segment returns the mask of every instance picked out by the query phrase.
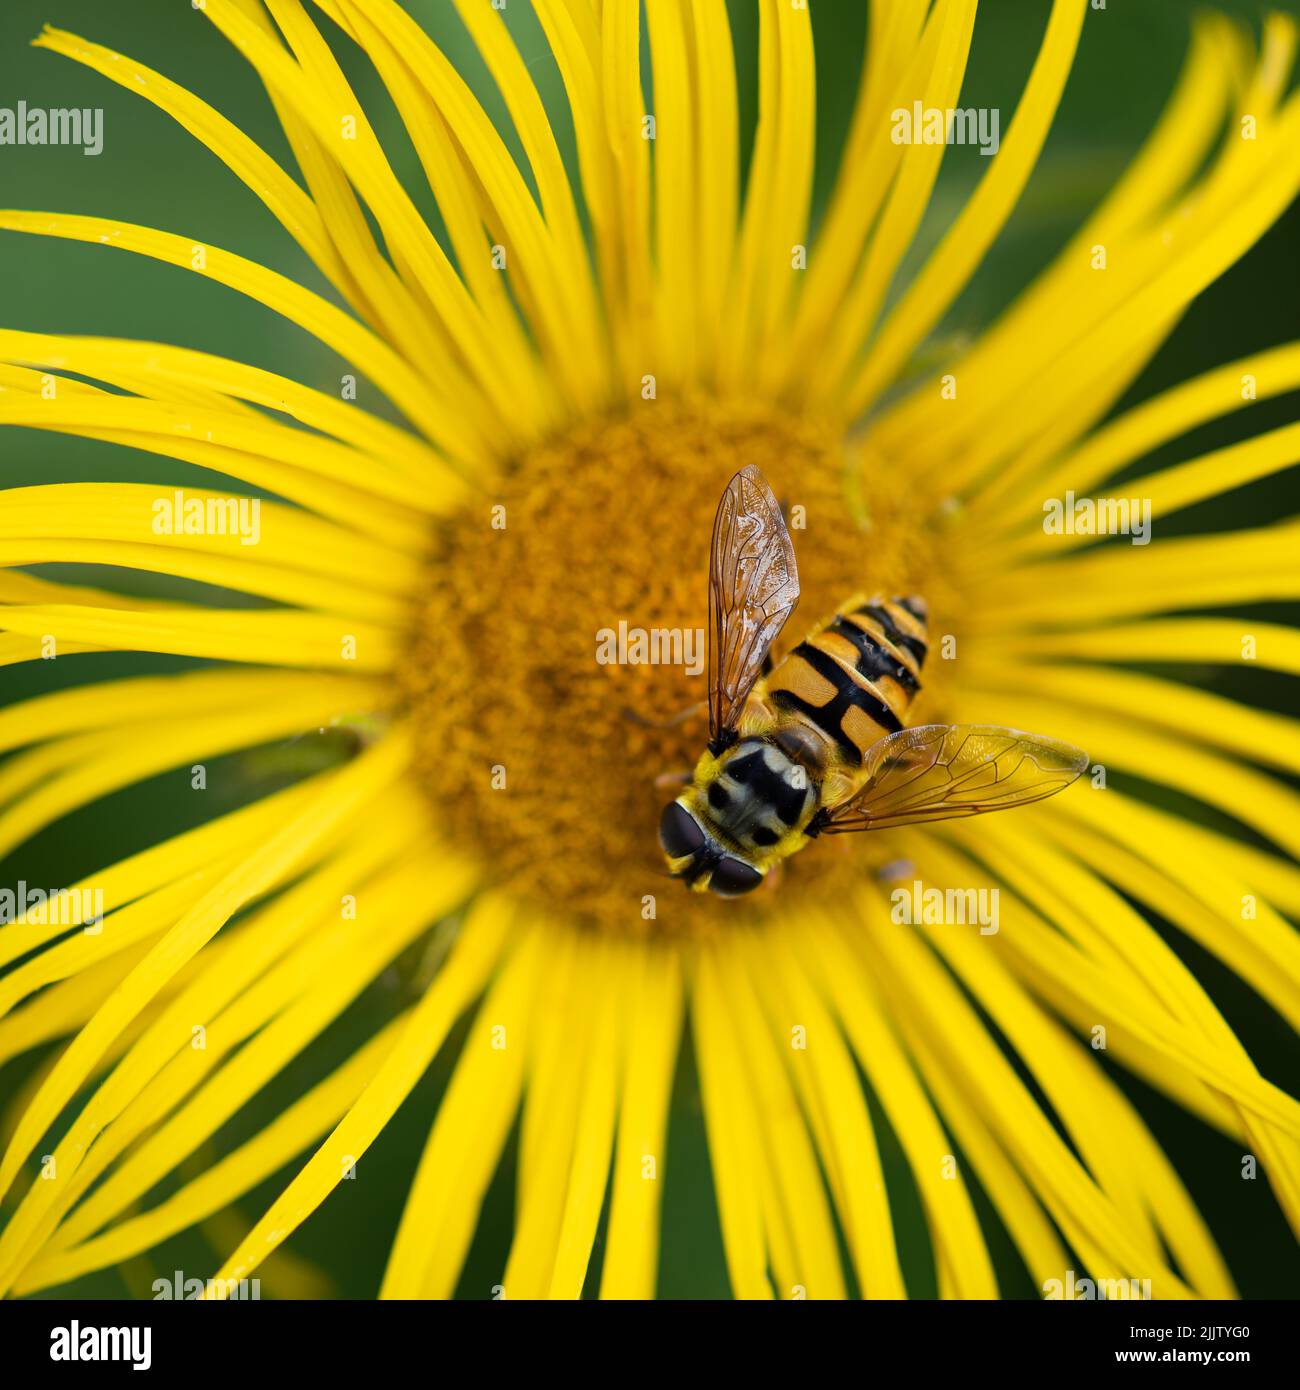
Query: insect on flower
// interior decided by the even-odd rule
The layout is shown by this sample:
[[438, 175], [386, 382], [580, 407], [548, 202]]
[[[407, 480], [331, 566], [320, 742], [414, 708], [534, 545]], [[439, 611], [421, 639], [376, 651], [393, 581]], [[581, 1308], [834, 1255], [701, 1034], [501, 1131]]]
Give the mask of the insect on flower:
[[750, 465], [733, 476], [718, 506], [712, 537], [709, 591], [709, 742], [687, 790], [663, 810], [659, 835], [671, 871], [693, 889], [732, 898], [756, 889], [775, 866], [823, 833], [855, 832], [968, 816], [1030, 804], [1068, 787], [1088, 765], [1085, 752], [1056, 740], [994, 725], [929, 725], [905, 728], [902, 719], [916, 691], [927, 650], [926, 605], [919, 596], [849, 600], [763, 676], [772, 646], [798, 602], [800, 589], [794, 547], [778, 503], [759, 469]]
[[[1300, 177], [1296, 20], [1198, 15], [1185, 36], [1176, 5], [670, 0], [139, 0], [134, 6], [5, 0], [0, 47], [68, 112], [109, 105], [102, 158], [10, 142], [0, 104], [0, 448], [10, 481], [0, 515], [0, 1297], [120, 1297], [148, 1261], [204, 1296], [442, 1298], [1067, 1298], [1123, 1288], [1181, 1301], [1295, 1287], [1272, 1255], [1300, 1233], [1300, 1101], [1281, 1084], [1300, 1015], [1300, 730], [1280, 694], [1300, 670], [1300, 526], [1267, 510], [1296, 459], [1300, 342], [1286, 332]], [[1158, 81], [1160, 27], [1187, 53], [1171, 102], [1141, 145], [1151, 92], [1086, 160], [1071, 133], [1100, 74], [1108, 115], [1123, 116], [1122, 74]], [[993, 94], [983, 149], [893, 138], [897, 113], [961, 111], [973, 91]], [[165, 130], [115, 113], [120, 98], [191, 135], [218, 185], [197, 202]], [[633, 661], [623, 633], [689, 632], [678, 661]], [[1280, 268], [1261, 339], [1243, 287]], [[822, 625], [798, 646], [779, 636], [799, 596]], [[976, 815], [1052, 794], [1078, 777], [1084, 754], [1089, 782], [1023, 816]], [[141, 27], [158, 68], [108, 45]], [[705, 556], [717, 511], [710, 586], [673, 556]], [[239, 183], [267, 225], [225, 214]], [[665, 795], [646, 790], [659, 772], [699, 765]], [[651, 721], [697, 680], [685, 718]], [[39, 23], [94, 12], [87, 36]], [[692, 892], [662, 890], [663, 849]]]

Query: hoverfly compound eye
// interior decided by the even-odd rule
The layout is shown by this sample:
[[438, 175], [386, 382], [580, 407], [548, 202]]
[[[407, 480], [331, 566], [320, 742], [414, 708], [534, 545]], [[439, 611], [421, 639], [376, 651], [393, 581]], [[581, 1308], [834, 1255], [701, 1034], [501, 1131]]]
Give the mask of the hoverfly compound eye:
[[734, 897], [750, 892], [762, 882], [763, 876], [759, 871], [738, 859], [728, 856], [721, 859], [712, 873], [709, 885], [711, 891], [720, 896], [727, 897]]
[[677, 801], [666, 805], [661, 816], [659, 835], [661, 845], [666, 854], [675, 859], [692, 855], [702, 847], [705, 841], [704, 833], [689, 813]]

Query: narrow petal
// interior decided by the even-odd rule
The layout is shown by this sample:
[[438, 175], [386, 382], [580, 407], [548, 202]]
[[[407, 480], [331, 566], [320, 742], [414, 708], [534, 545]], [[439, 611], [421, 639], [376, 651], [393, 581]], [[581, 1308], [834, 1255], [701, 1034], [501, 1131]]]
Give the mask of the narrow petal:
[[[1042, 367], [1047, 327], [1067, 311], [1079, 325], [1094, 323], [1139, 282], [1140, 267], [1133, 262], [1138, 239], [1175, 203], [1188, 179], [1209, 156], [1229, 106], [1233, 67], [1225, 58], [1242, 48], [1240, 37], [1224, 19], [1212, 15], [1196, 25], [1177, 90], [1165, 108], [1158, 125], [1124, 175], [1054, 261], [958, 359], [947, 366], [962, 382], [958, 396], [936, 420], [927, 393], [918, 392], [887, 413], [880, 429], [891, 444], [924, 413], [943, 457], [963, 453], [972, 441], [972, 416], [1024, 390], [1027, 378]], [[1022, 485], [1030, 466], [1027, 453], [1004, 469]], [[1103, 279], [1093, 267], [1094, 251], [1100, 245], [1111, 256]], [[1128, 380], [1151, 350], [1144, 346], [1121, 380]], [[1001, 476], [989, 478], [988, 491], [1007, 494]]]
[[[605, 396], [601, 325], [586, 255], [578, 243], [558, 240], [547, 226], [507, 148], [466, 83], [417, 22], [391, 0], [333, 0], [327, 8], [336, 9], [356, 28], [359, 40], [377, 63], [379, 50], [391, 41], [421, 92], [411, 97], [431, 101], [462, 151], [466, 168], [481, 186], [509, 251], [509, 271], [521, 300], [529, 305], [530, 328], [543, 346], [552, 382], [566, 383], [576, 406], [590, 409]], [[462, 255], [462, 268], [481, 305], [489, 310], [496, 295], [489, 297]], [[509, 303], [502, 297], [499, 312], [493, 316], [494, 335], [503, 335]], [[491, 267], [481, 242], [478, 257], [485, 274], [500, 278]], [[418, 147], [420, 123], [407, 120]], [[411, 104], [399, 102], [399, 109], [412, 110]], [[525, 345], [519, 337], [519, 358]]]
[[[485, 195], [473, 160], [461, 151], [427, 80], [430, 42], [422, 30], [400, 11], [400, 24], [387, 14], [381, 23], [363, 7], [342, 1], [336, 5], [322, 4], [366, 52], [380, 76], [415, 147], [465, 283], [483, 313], [501, 360], [501, 370], [515, 380], [521, 395], [521, 417], [532, 420], [535, 428], [546, 429], [556, 416], [556, 390], [542, 373], [506, 287], [508, 274], [518, 283], [523, 251], [505, 224], [487, 225], [480, 207]], [[507, 248], [506, 266], [495, 264], [493, 244]], [[534, 300], [524, 285], [517, 286], [520, 299], [531, 310]], [[528, 196], [521, 183], [514, 191], [524, 199]]]
[[[419, 480], [421, 489], [404, 488], [398, 496], [407, 507], [440, 510], [463, 492], [439, 455], [415, 435], [350, 402], [343, 401], [281, 375], [220, 356], [161, 343], [115, 338], [41, 334], [0, 329], [0, 353], [10, 361], [76, 372], [105, 381], [118, 381], [125, 372], [164, 391], [181, 384], [205, 389], [231, 408], [240, 400], [286, 415], [315, 431], [348, 444], [365, 456], [365, 476], [358, 478], [355, 460], [329, 476], [385, 496], [392, 471]], [[86, 385], [65, 377], [59, 388], [75, 390]], [[348, 457], [330, 451], [324, 463]], [[249, 412], [243, 423], [267, 417]], [[294, 457], [301, 467], [310, 466], [300, 455]], [[136, 394], [150, 396], [150, 390], [136, 390]]]
[[[312, 854], [314, 846], [399, 772], [406, 749], [400, 737], [389, 737], [371, 753], [339, 772], [325, 775], [319, 798], [297, 819], [288, 823], [236, 869], [205, 894], [183, 916], [65, 1050], [30, 1109], [25, 1113], [0, 1163], [0, 1191], [7, 1191], [42, 1135], [79, 1088], [114, 1035], [150, 1001], [166, 981], [215, 935], [236, 910], [292, 873]], [[117, 1086], [101, 1092], [99, 1105], [84, 1109], [54, 1151], [64, 1179], [72, 1177], [93, 1136], [115, 1117], [119, 1096], [131, 1082], [129, 1073], [120, 1075]], [[7, 1287], [16, 1271], [14, 1263], [46, 1206], [56, 1199], [55, 1185], [37, 1181], [32, 1188], [33, 1201], [16, 1214], [0, 1238], [0, 1279]]]
[[804, 385], [797, 367], [810, 345], [820, 342], [838, 318], [843, 296], [869, 242], [870, 231], [906, 148], [892, 140], [889, 112], [912, 98], [933, 68], [938, 40], [950, 3], [932, 8], [927, 16], [919, 5], [897, 4], [870, 6], [866, 50], [851, 125], [840, 158], [839, 171], [809, 264], [804, 291], [799, 297], [788, 346], [773, 345], [790, 375], [787, 385], [796, 390]]
[[[1121, 468], [1207, 422], [1300, 387], [1300, 344], [1292, 343], [1244, 357], [1183, 382], [1122, 413], [1083, 440], [1047, 471], [1033, 490], [1043, 497], [1060, 497], [1071, 487], [1080, 497]], [[969, 513], [999, 530], [1012, 525], [1018, 528], [1041, 526], [1041, 509], [1032, 518], [1022, 515], [1028, 469], [1012, 465], [971, 498]]]
[[[1072, 1239], [1084, 1232], [1099, 1257], [1089, 1262], [1099, 1275], [1150, 1278], [1156, 1297], [1190, 1297], [1192, 1291], [1170, 1269], [1159, 1253], [1135, 1235], [1122, 1213], [1062, 1141], [1038, 1102], [1024, 1087], [962, 995], [917, 935], [892, 929], [879, 906], [872, 909], [881, 930], [871, 933], [872, 948], [889, 980], [888, 992], [897, 1007], [915, 1016], [919, 1027], [929, 1033], [948, 1065], [980, 1099], [997, 1131], [1003, 1134], [1049, 1211]], [[936, 950], [953, 938], [930, 937]]]
[[618, 1087], [620, 1064], [628, 1043], [623, 1026], [628, 992], [628, 970], [632, 957], [614, 941], [598, 953], [604, 957], [593, 980], [596, 1017], [589, 1052], [589, 1059], [574, 1136], [574, 1147], [548, 1293], [549, 1298], [575, 1300], [581, 1297], [611, 1170], [619, 1096]]
[[[862, 263], [843, 295], [820, 352], [822, 360], [817, 389], [820, 397], [834, 399], [842, 391], [846, 374], [855, 366], [863, 343], [870, 339], [887, 292], [925, 214], [947, 145], [914, 142], [901, 149], [897, 173], [872, 232]], [[951, 0], [934, 8], [917, 55], [921, 63], [931, 62], [919, 98], [923, 109], [945, 111], [956, 108], [966, 71], [975, 21], [975, 0]], [[891, 126], [881, 116], [881, 136]], [[935, 30], [931, 45], [929, 27]]]
[[749, 1082], [745, 1095], [750, 1099], [755, 1130], [762, 1135], [760, 1174], [764, 1176], [765, 1204], [773, 1268], [788, 1297], [845, 1298], [846, 1292], [830, 1207], [809, 1128], [777, 1049], [789, 1045], [789, 1031], [778, 1035], [765, 1018], [743, 962], [748, 943], [738, 939], [721, 952], [730, 996], [727, 1002]]
[[[937, 1264], [950, 1270], [953, 1296], [960, 1298], [996, 1298], [997, 1280], [970, 1196], [959, 1172], [951, 1178], [942, 1167], [952, 1147], [888, 1021], [888, 1014], [873, 984], [863, 976], [853, 957], [844, 951], [838, 935], [810, 922], [810, 950], [819, 962], [820, 975], [859, 1064], [867, 1074], [903, 1146], [924, 1205]], [[874, 1261], [891, 1260], [892, 1250], [875, 1252]], [[873, 1293], [872, 1281], [865, 1281], [866, 1290]]]
[[[1257, 886], [1234, 876], [1221, 858], [1201, 856], [1170, 827], [1141, 813], [1147, 808], [1123, 798], [1117, 808], [1108, 797], [1104, 817], [1086, 801], [1069, 816], [1050, 819], [1045, 830], [1076, 855], [1105, 866], [1107, 878], [1187, 933], [1251, 986], [1300, 1032], [1300, 942], [1286, 920], [1261, 897]], [[1141, 827], [1142, 839], [1131, 833]]]
[[689, 46], [694, 56], [693, 110], [695, 119], [694, 156], [697, 174], [696, 201], [697, 229], [689, 239], [696, 247], [698, 304], [697, 349], [701, 370], [711, 379], [724, 334], [724, 305], [735, 252], [740, 181], [738, 119], [734, 58], [729, 20], [724, 0], [697, 0], [683, 7]]
[[309, 779], [153, 846], [68, 886], [72, 902], [82, 904], [82, 910], [54, 923], [14, 922], [0, 937], [0, 965], [6, 965], [59, 939], [70, 927], [84, 924], [93, 913], [85, 905], [99, 903], [106, 915], [207, 868], [264, 841], [274, 827], [296, 817], [319, 791], [313, 779]]
[[1222, 664], [1235, 666], [1244, 661], [1256, 662], [1263, 669], [1300, 675], [1300, 632], [1277, 624], [1244, 619], [1199, 617], [1110, 624], [1100, 628], [1031, 634], [1010, 640], [1004, 647], [1029, 658], [1063, 656], [1085, 657], [1105, 661], [1137, 660], [1146, 663]]
[[[220, 554], [250, 567], [265, 563], [350, 582], [394, 596], [406, 596], [421, 574], [418, 559], [297, 509], [259, 498], [255, 513], [248, 498], [202, 488], [162, 491], [156, 484], [116, 483], [64, 483], [7, 489], [0, 504], [0, 541], [26, 544], [38, 539], [130, 542], [163, 548], [176, 547]], [[198, 526], [190, 528], [191, 513], [197, 512]]]
[[380, 1293], [381, 1298], [451, 1298], [471, 1241], [485, 1195], [518, 1112], [531, 1040], [530, 1029], [536, 1006], [551, 984], [553, 964], [543, 955], [548, 933], [525, 929], [523, 938], [502, 965], [479, 1008], [443, 1098], [419, 1164], [389, 1256]]
[[328, 1138], [248, 1234], [214, 1277], [221, 1282], [245, 1277], [326, 1199], [345, 1171], [345, 1155], [357, 1162], [421, 1077], [457, 1019], [477, 997], [500, 955], [510, 923], [510, 911], [498, 898], [481, 898], [467, 917], [455, 947], [431, 986], [409, 1014], [406, 1025], [373, 1079]]
[[564, 971], [562, 989], [539, 1009], [536, 1034], [529, 1060], [527, 1094], [520, 1137], [515, 1229], [502, 1281], [508, 1299], [546, 1298], [550, 1292], [584, 1100], [594, 1061], [597, 1027], [604, 1021], [590, 1005], [599, 998], [596, 987], [604, 962], [600, 944], [577, 933], [560, 963]]
[[[1206, 499], [1213, 498], [1294, 466], [1300, 459], [1300, 425], [1288, 425], [1145, 476], [1126, 478], [1120, 487], [1125, 498], [1141, 499], [1143, 510], [1149, 507], [1152, 527], [1161, 525], [1165, 518]], [[1077, 533], [1048, 534], [1041, 524], [1016, 546], [1017, 552], [1029, 558], [1049, 552], [1060, 553], [1099, 539]], [[1040, 523], [1043, 508], [1037, 507]], [[1075, 496], [1085, 496], [1074, 487]]]
[[796, 247], [807, 245], [807, 224], [813, 175], [815, 82], [810, 13], [806, 7], [795, 8], [773, 0], [760, 3], [759, 110], [727, 310], [732, 330], [722, 345], [721, 381], [734, 391], [746, 380], [767, 344], [784, 327], [785, 310], [794, 291]]
[[332, 615], [292, 610], [261, 612], [176, 606], [166, 610], [106, 611], [72, 604], [0, 606], [0, 628], [56, 640], [61, 649], [65, 642], [79, 642], [104, 650], [150, 651], [273, 665], [350, 668], [364, 672], [390, 669], [395, 651], [394, 635], [384, 628]]
[[[754, 946], [763, 953], [749, 965], [755, 987], [768, 993], [769, 1011], [788, 1051], [790, 1070], [810, 1118], [861, 1289], [866, 1297], [904, 1297], [905, 1291], [878, 1145], [863, 1091], [841, 1029], [849, 1028], [838, 994], [827, 988], [828, 978], [817, 974], [815, 984], [794, 945], [816, 926], [801, 917], [780, 931], [767, 932]], [[804, 1047], [794, 1048], [794, 1028], [803, 1030]], [[817, 954], [809, 948], [815, 966]]]
[[319, 1137], [353, 1104], [387, 1054], [407, 1019], [401, 1015], [356, 1049], [334, 1072], [302, 1095], [245, 1143], [207, 1167], [200, 1175], [154, 1207], [73, 1248], [43, 1253], [24, 1273], [14, 1290], [20, 1296], [69, 1282], [95, 1270], [118, 1265], [223, 1210], [272, 1175]]
[[944, 1121], [956, 1139], [1024, 1261], [1032, 1280], [1046, 1293], [1049, 1279], [1060, 1278], [1071, 1263], [1057, 1230], [1008, 1152], [1002, 1136], [986, 1122], [983, 1107], [931, 1048], [925, 1031], [905, 1010], [893, 1022], [908, 1047]]
[[722, 1009], [722, 985], [710, 953], [701, 953], [691, 980], [691, 1013], [713, 1180], [721, 1222], [723, 1245], [734, 1298], [770, 1300], [775, 1296], [768, 1275], [767, 1236], [755, 1156], [762, 1141], [739, 1097], [747, 1082], [741, 1070], [727, 1016]]
[[845, 402], [844, 410], [849, 419], [857, 416], [892, 378], [959, 293], [1004, 225], [1028, 180], [1054, 117], [1072, 64], [1087, 6], [1086, 0], [1055, 0], [1042, 45], [1011, 124], [987, 174], [922, 271], [886, 319]]
[[1093, 554], [1023, 566], [989, 580], [982, 595], [983, 606], [1009, 628], [1031, 622], [1054, 625], [1096, 623], [1099, 619], [1136, 616], [1207, 606], [1250, 603], [1300, 597], [1300, 568], [1296, 564], [1299, 527], [1287, 524], [1201, 537], [1165, 539], [1154, 553], [1149, 547], [1111, 546]]
[[[1075, 706], [1004, 690], [995, 697], [971, 696], [961, 716], [971, 722], [1004, 722], [1023, 729], [1046, 729], [1088, 751], [1092, 765], [1127, 770], [1147, 780], [1172, 787], [1187, 796], [1203, 801], [1244, 823], [1294, 856], [1300, 855], [1300, 797], [1279, 779], [1208, 751], [1194, 743]], [[1099, 788], [1079, 788], [1074, 797], [1103, 794]]]
[[[224, 1008], [205, 975], [168, 1009], [171, 1016], [207, 1018], [204, 1049], [198, 1058], [189, 1047], [177, 1052], [97, 1141], [110, 1150], [92, 1165], [83, 1164], [64, 1207], [77, 1198], [112, 1164], [110, 1176], [81, 1204], [46, 1250], [68, 1247], [102, 1228], [138, 1201], [202, 1145], [325, 1030], [396, 955], [463, 897], [473, 876], [463, 865], [449, 866], [432, 898], [418, 890], [427, 865], [408, 862], [397, 870], [346, 884], [364, 905], [356, 920], [372, 924], [359, 946], [355, 923], [340, 918], [337, 895], [323, 913], [318, 898], [315, 915], [303, 914], [312, 927], [291, 951]], [[169, 1029], [162, 1018], [134, 1049], [143, 1052], [163, 1042]], [[261, 946], [251, 939], [245, 951], [224, 956], [227, 977]], [[217, 1001], [201, 1012], [204, 988]], [[170, 1037], [185, 1036], [172, 1022]]]
[[296, 705], [237, 706], [199, 721], [185, 716], [153, 721], [147, 738], [123, 739], [117, 727], [77, 734], [14, 757], [3, 766], [3, 779], [16, 780], [34, 771], [36, 785], [0, 812], [0, 852], [4, 854], [62, 816], [106, 794], [168, 769], [295, 735], [333, 721], [341, 715], [336, 692], [326, 689], [316, 698], [305, 697]]
[[427, 382], [382, 341], [345, 313], [290, 280], [244, 258], [189, 238], [107, 219], [61, 214], [1, 211], [0, 228], [112, 246], [201, 274], [244, 294], [301, 326], [355, 365], [452, 461], [480, 464], [485, 454], [478, 439], [465, 431], [462, 416], [432, 396]]
[[[1061, 666], [1029, 665], [1016, 671], [1016, 684], [1035, 695], [1096, 711], [1107, 711], [1140, 724], [1150, 724], [1169, 730], [1195, 743], [1204, 743], [1239, 754], [1246, 759], [1287, 771], [1300, 772], [1300, 723], [1286, 717], [1250, 708], [1238, 701], [1178, 682], [1122, 671], [1082, 665]], [[1003, 684], [997, 677], [972, 668], [967, 674], [972, 690], [988, 683]]]
[[599, 1296], [609, 1299], [646, 1299], [654, 1297], [659, 1245], [659, 1230], [670, 1097], [681, 1034], [683, 1004], [680, 964], [674, 951], [636, 946], [640, 970], [634, 982], [629, 1035], [623, 1061], [622, 1096], [613, 1169], [611, 1205]]

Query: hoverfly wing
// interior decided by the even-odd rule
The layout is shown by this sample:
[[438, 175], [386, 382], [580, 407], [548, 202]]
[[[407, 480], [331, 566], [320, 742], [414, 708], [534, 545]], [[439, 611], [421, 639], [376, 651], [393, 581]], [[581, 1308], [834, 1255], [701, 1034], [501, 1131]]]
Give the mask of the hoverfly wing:
[[968, 816], [1026, 805], [1057, 793], [1074, 782], [1087, 765], [1087, 754], [1069, 744], [1008, 728], [982, 725], [929, 725], [905, 729], [879, 740], [866, 755], [866, 783], [853, 797], [825, 812], [818, 833], [844, 833]]
[[716, 753], [734, 739], [734, 732], [770, 648], [797, 603], [800, 591], [794, 547], [777, 502], [760, 469], [750, 464], [735, 475], [725, 489], [716, 514], [712, 537], [709, 598], [709, 662], [710, 748]]

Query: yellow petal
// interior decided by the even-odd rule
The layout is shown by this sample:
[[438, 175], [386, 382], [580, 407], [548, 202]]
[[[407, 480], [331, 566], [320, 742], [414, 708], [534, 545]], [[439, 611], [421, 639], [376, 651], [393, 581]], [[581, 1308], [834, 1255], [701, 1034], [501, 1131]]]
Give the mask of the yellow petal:
[[68, 604], [14, 605], [0, 608], [0, 628], [41, 638], [52, 635], [59, 643], [76, 642], [103, 649], [168, 652], [172, 654], [268, 664], [350, 668], [362, 671], [387, 670], [396, 651], [392, 633], [382, 628], [338, 616], [293, 610], [266, 612], [176, 607], [165, 610], [104, 610]]
[[742, 1299], [771, 1299], [774, 1295], [768, 1276], [767, 1240], [756, 1157], [762, 1141], [742, 1100], [742, 1088], [749, 1084], [741, 1069], [722, 998], [723, 985], [710, 952], [701, 952], [694, 965], [691, 983], [691, 1013], [714, 1188], [716, 1193], [724, 1248], [733, 1296]]
[[606, 1299], [646, 1299], [654, 1296], [659, 1240], [659, 1217], [666, 1164], [665, 1150], [671, 1089], [680, 1041], [682, 1018], [682, 984], [676, 951], [638, 945], [633, 949], [641, 958], [630, 1008], [630, 1024], [624, 1058], [617, 1147], [613, 1164], [611, 1206], [599, 1296]]
[[456, 412], [432, 397], [427, 382], [382, 341], [342, 311], [284, 277], [246, 259], [200, 241], [108, 219], [70, 215], [0, 210], [0, 228], [111, 246], [139, 254], [198, 273], [241, 292], [304, 328], [365, 374], [449, 459], [474, 464], [484, 456], [478, 440], [466, 433]]
[[216, 1279], [226, 1281], [244, 1278], [320, 1204], [341, 1180], [345, 1154], [358, 1161], [422, 1075], [458, 1017], [480, 993], [487, 976], [499, 958], [510, 921], [510, 909], [497, 898], [481, 898], [467, 917], [452, 953], [420, 1002], [411, 1010], [405, 1026], [375, 1076], [332, 1133], [219, 1270]]
[[449, 1298], [453, 1293], [490, 1183], [518, 1111], [529, 1049], [531, 1020], [551, 978], [552, 963], [544, 954], [550, 933], [517, 923], [522, 938], [499, 969], [479, 1009], [457, 1062], [420, 1161], [389, 1256], [380, 1295], [385, 1298]]
[[154, 1207], [73, 1248], [42, 1255], [24, 1273], [14, 1290], [20, 1296], [69, 1281], [89, 1272], [121, 1263], [229, 1206], [316, 1140], [344, 1113], [369, 1082], [407, 1020], [403, 1013], [355, 1050], [333, 1073], [310, 1089], [262, 1128], [253, 1138], [205, 1168], [201, 1174]]
[[[18, 1127], [0, 1165], [0, 1191], [7, 1191], [41, 1136], [79, 1088], [113, 1037], [155, 996], [160, 988], [211, 938], [240, 907], [300, 868], [318, 843], [399, 772], [408, 751], [401, 737], [392, 736], [349, 767], [319, 779], [319, 796], [302, 815], [289, 822], [203, 896], [178, 921], [66, 1049]], [[63, 1180], [72, 1177], [93, 1136], [115, 1117], [122, 1096], [131, 1094], [132, 1068], [121, 1069], [80, 1114], [54, 1151]], [[55, 1185], [35, 1181], [30, 1197], [0, 1237], [0, 1283], [7, 1287], [15, 1272], [15, 1262], [46, 1207], [56, 1200]], [[142, 1058], [135, 1071], [151, 1063]]]
[[856, 417], [895, 374], [964, 286], [1010, 214], [1036, 162], [1071, 69], [1088, 0], [1055, 0], [1044, 39], [1010, 127], [986, 175], [927, 263], [884, 322], [842, 407], [846, 418]]

